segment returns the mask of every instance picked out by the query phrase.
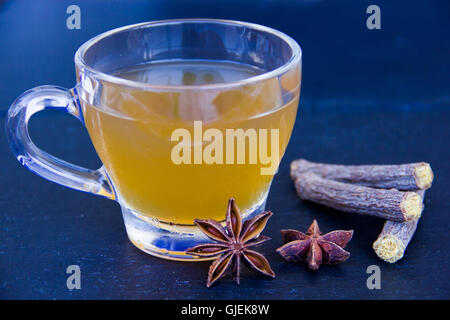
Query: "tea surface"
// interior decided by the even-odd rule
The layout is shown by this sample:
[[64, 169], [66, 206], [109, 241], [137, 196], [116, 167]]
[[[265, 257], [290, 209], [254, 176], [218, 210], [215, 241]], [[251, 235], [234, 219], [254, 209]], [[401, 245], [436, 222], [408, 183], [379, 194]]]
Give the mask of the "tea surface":
[[263, 73], [263, 70], [246, 65], [227, 62], [210, 62], [202, 61], [188, 60], [186, 61], [174, 61], [155, 63], [129, 68], [115, 73], [115, 76], [135, 81], [153, 84], [154, 85], [194, 85], [215, 84], [242, 80], [259, 74]]

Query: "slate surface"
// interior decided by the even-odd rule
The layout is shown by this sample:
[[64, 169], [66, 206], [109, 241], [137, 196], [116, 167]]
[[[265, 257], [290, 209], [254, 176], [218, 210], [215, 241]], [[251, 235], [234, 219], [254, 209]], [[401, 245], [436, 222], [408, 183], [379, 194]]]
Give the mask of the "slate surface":
[[[304, 50], [302, 94], [298, 117], [291, 141], [270, 192], [267, 207], [275, 213], [264, 233], [274, 239], [259, 249], [268, 257], [277, 276], [273, 281], [246, 271], [239, 287], [228, 277], [212, 288], [206, 290], [205, 281], [209, 263], [186, 263], [167, 261], [148, 256], [132, 246], [126, 236], [118, 203], [61, 187], [29, 172], [15, 160], [7, 145], [3, 128], [0, 132], [0, 299], [7, 299], [393, 299], [449, 299], [449, 241], [448, 228], [450, 221], [449, 189], [446, 184], [450, 176], [450, 80], [450, 3], [446, 1], [377, 1], [382, 13], [382, 30], [370, 31], [365, 25], [367, 1], [196, 1], [0, 1], [0, 122], [3, 126], [7, 108], [22, 91], [41, 84], [55, 84], [67, 87], [74, 86], [73, 55], [77, 47], [94, 35], [112, 28], [143, 21], [187, 17], [215, 17], [256, 22], [277, 28], [293, 36]], [[342, 213], [298, 200], [289, 177], [289, 162], [299, 157], [345, 164], [430, 162], [436, 174], [434, 185], [427, 194], [424, 215], [403, 260], [391, 266], [376, 257], [370, 246], [382, 228], [383, 220]], [[274, 251], [281, 243], [280, 229], [288, 227], [306, 229], [315, 217], [324, 232], [334, 229], [355, 229], [355, 234], [347, 249], [353, 254], [347, 263], [336, 267], [324, 267], [318, 272], [309, 271], [306, 266], [284, 262]], [[35, 115], [30, 124], [31, 136], [38, 146], [55, 155], [83, 166], [95, 168], [100, 164], [86, 131], [76, 119], [52, 112]], [[82, 29], [72, 31], [65, 28], [66, 9], [69, 4], [79, 4], [82, 12]], [[82, 272], [82, 289], [70, 291], [66, 288], [66, 267], [72, 264], [80, 265]], [[382, 290], [367, 290], [366, 267], [377, 264], [381, 268]]]

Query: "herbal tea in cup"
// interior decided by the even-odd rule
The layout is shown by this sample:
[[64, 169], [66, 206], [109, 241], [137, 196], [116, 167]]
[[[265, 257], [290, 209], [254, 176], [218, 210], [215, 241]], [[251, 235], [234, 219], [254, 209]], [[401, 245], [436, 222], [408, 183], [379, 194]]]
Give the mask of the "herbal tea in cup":
[[[262, 26], [240, 22], [217, 20], [171, 20], [129, 26], [107, 32], [90, 40], [80, 47], [75, 56], [78, 84], [71, 90], [48, 86], [35, 88], [23, 94], [11, 107], [7, 123], [8, 137], [13, 151], [22, 163], [41, 176], [66, 186], [111, 198], [119, 202], [129, 238], [139, 248], [151, 254], [170, 259], [187, 260], [195, 258], [184, 253], [186, 249], [206, 240], [193, 224], [194, 218], [222, 220], [229, 197], [235, 197], [245, 217], [249, 217], [263, 211], [272, 180], [287, 146], [296, 117], [300, 89], [301, 63], [301, 50], [295, 41], [278, 31]], [[79, 118], [85, 125], [104, 167], [97, 170], [85, 169], [68, 163], [42, 152], [33, 145], [27, 134], [27, 123], [31, 114], [50, 107], [63, 109]]]

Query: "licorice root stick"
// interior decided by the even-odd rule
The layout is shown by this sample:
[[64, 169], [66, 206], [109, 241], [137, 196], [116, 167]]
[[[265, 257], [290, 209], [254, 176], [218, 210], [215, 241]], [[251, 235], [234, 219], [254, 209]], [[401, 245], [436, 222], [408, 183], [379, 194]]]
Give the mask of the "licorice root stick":
[[295, 181], [295, 187], [298, 194], [301, 199], [315, 202], [342, 211], [371, 215], [398, 222], [413, 221], [419, 218], [423, 209], [422, 198], [415, 192], [404, 192], [393, 189], [379, 189], [339, 182], [333, 180], [325, 179], [310, 171], [307, 171], [298, 175]]
[[[373, 244], [373, 248], [380, 259], [391, 263], [395, 263], [403, 257], [404, 253], [416, 230], [418, 221], [417, 219], [416, 221], [404, 222], [400, 222], [386, 221], [378, 238]], [[417, 192], [424, 200], [425, 193], [424, 189]]]
[[323, 178], [333, 180], [340, 182], [356, 184], [369, 187], [389, 189], [394, 188], [400, 190], [408, 190], [427, 189], [431, 186], [433, 179], [433, 173], [430, 165], [424, 162], [396, 165], [341, 165], [318, 163], [311, 162], [304, 159], [299, 159], [291, 162], [291, 176], [295, 181], [301, 173], [312, 172]]

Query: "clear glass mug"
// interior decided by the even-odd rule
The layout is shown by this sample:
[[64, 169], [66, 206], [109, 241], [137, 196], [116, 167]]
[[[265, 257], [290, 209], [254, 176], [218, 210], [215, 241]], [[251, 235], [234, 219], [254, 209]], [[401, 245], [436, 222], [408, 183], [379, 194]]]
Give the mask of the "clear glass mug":
[[[244, 216], [248, 218], [264, 210], [270, 185], [289, 140], [296, 117], [301, 81], [301, 48], [292, 38], [274, 29], [245, 22], [203, 19], [182, 19], [137, 24], [109, 31], [95, 37], [81, 46], [75, 54], [77, 85], [70, 90], [54, 86], [41, 86], [30, 90], [19, 96], [9, 109], [6, 125], [7, 135], [11, 149], [21, 163], [37, 174], [49, 180], [71, 188], [103, 196], [120, 203], [128, 236], [133, 244], [147, 253], [168, 259], [183, 260], [203, 260], [184, 254], [186, 249], [200, 243], [209, 241], [193, 224], [194, 218], [224, 220], [228, 197], [235, 198]], [[103, 166], [96, 171], [74, 165], [52, 156], [37, 148], [30, 139], [27, 128], [28, 121], [33, 114], [46, 109], [59, 109], [77, 117], [86, 127]], [[141, 66], [169, 65], [181, 61], [233, 64], [258, 71], [238, 80], [206, 81], [217, 76], [213, 67], [206, 71], [200, 84], [195, 79], [184, 79], [185, 75], [193, 75], [183, 71], [183, 84], [152, 83], [152, 78], [145, 81], [116, 76], [119, 71]], [[195, 153], [206, 154], [206, 148], [214, 142], [220, 143], [210, 156], [216, 156], [212, 162], [195, 160]], [[174, 138], [174, 132], [179, 128], [194, 136], [189, 143]], [[174, 149], [178, 145], [183, 150], [178, 156], [190, 154], [194, 161], [190, 163], [174, 159]], [[228, 130], [242, 131], [243, 136], [230, 136], [236, 144], [227, 149]], [[261, 141], [265, 141], [266, 155], [264, 162], [261, 154]], [[220, 146], [224, 148], [221, 161], [218, 151]], [[201, 139], [194, 140], [199, 131]]]

